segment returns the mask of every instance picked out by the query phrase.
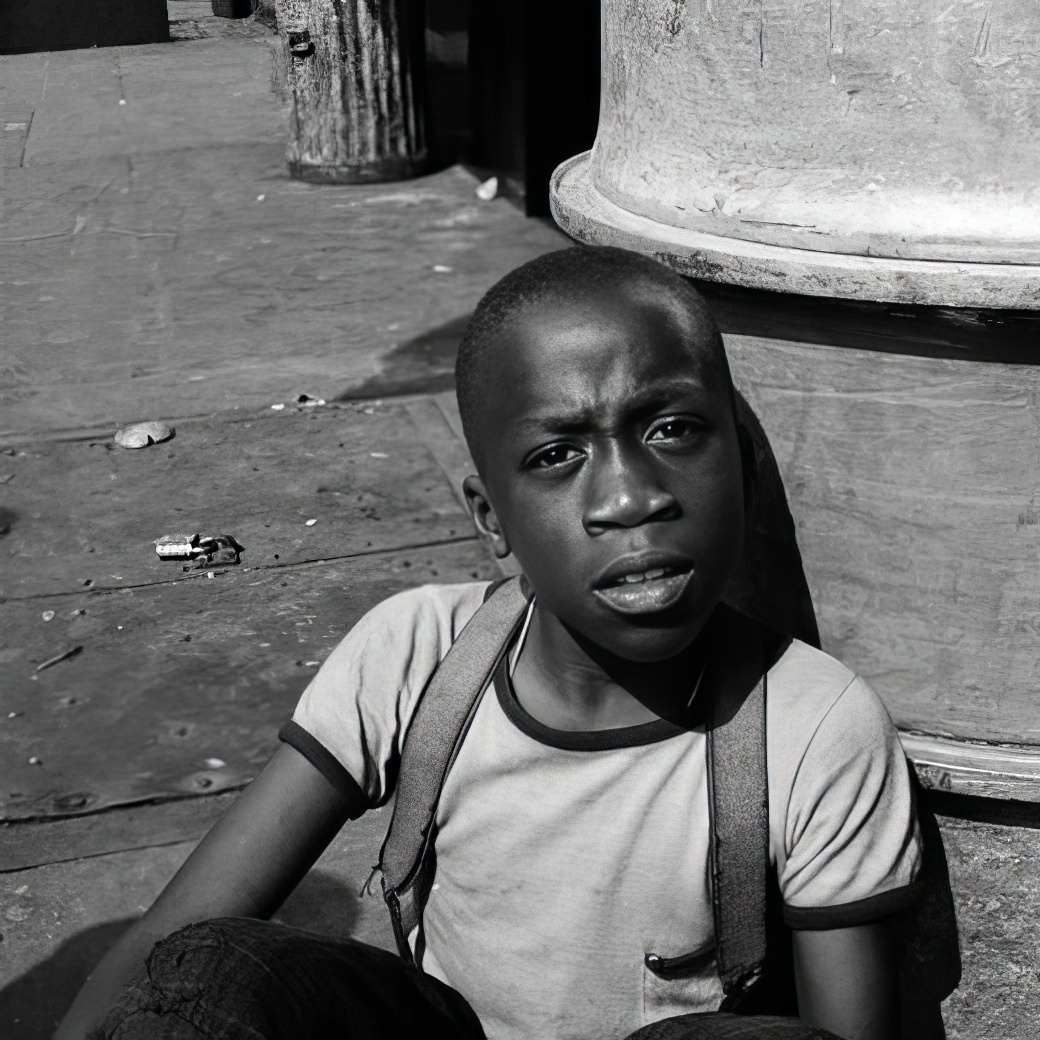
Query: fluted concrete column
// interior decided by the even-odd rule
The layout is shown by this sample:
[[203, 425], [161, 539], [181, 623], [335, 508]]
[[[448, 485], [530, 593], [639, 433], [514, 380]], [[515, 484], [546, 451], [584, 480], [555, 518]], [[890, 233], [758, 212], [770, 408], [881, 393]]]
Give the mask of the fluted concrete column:
[[975, 307], [1031, 307], [1040, 305], [1040, 85], [1037, 61], [1040, 7], [1034, 0], [736, 0], [604, 1], [601, 113], [595, 148], [559, 170], [553, 182], [554, 211], [563, 227], [580, 238], [610, 236], [668, 254], [691, 275], [785, 292]]
[[286, 50], [287, 90], [291, 102], [290, 129], [287, 156], [292, 175], [308, 181], [365, 182], [401, 179], [421, 174], [429, 167], [425, 125], [424, 69], [424, 6], [421, 0], [278, 0], [278, 22]]

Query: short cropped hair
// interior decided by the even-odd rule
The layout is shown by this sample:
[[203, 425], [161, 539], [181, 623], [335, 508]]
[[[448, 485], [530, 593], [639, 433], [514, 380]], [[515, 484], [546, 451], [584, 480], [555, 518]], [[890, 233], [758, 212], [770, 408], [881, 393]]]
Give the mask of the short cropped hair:
[[541, 255], [502, 277], [480, 300], [464, 332], [455, 363], [456, 390], [464, 434], [474, 460], [480, 466], [477, 423], [482, 387], [489, 376], [486, 362], [499, 332], [528, 307], [552, 300], [578, 297], [589, 291], [635, 283], [647, 285], [691, 315], [705, 334], [706, 362], [723, 380], [732, 398], [733, 386], [720, 332], [704, 300], [691, 283], [660, 262], [638, 253], [608, 246], [577, 246]]

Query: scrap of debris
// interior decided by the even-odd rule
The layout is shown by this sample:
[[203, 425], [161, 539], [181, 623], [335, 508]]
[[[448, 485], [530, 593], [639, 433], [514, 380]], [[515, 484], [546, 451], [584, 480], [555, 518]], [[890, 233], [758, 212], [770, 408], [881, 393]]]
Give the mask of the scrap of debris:
[[162, 560], [191, 561], [190, 565], [182, 567], [184, 571], [220, 566], [237, 565], [240, 561], [240, 555], [244, 550], [233, 536], [224, 534], [213, 536], [201, 536], [197, 533], [162, 536], [155, 543], [156, 553]]
[[114, 440], [117, 445], [129, 449], [139, 449], [168, 440], [175, 435], [175, 429], [165, 423], [157, 421], [147, 421], [123, 425], [118, 428], [114, 436]]
[[[327, 401], [323, 398], [306, 393], [299, 393], [293, 402], [298, 409], [307, 408], [313, 408], [325, 406]], [[270, 406], [271, 410], [280, 411], [284, 410], [288, 406], [283, 402], [276, 402]]]
[[71, 658], [79, 654], [83, 649], [83, 645], [76, 645], [39, 663], [35, 668], [35, 672], [39, 673], [55, 665]]
[[479, 184], [475, 191], [478, 198], [483, 201], [491, 201], [497, 196], [499, 188], [499, 183], [497, 177], [492, 176]]

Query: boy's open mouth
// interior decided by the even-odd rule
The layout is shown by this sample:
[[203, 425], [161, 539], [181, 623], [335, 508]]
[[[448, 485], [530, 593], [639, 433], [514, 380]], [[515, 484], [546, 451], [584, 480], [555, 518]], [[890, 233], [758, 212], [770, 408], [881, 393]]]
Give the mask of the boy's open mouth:
[[634, 569], [609, 576], [594, 589], [595, 595], [616, 611], [626, 614], [640, 614], [661, 611], [675, 604], [682, 596], [695, 571], [689, 566], [666, 565], [651, 567], [641, 570]]

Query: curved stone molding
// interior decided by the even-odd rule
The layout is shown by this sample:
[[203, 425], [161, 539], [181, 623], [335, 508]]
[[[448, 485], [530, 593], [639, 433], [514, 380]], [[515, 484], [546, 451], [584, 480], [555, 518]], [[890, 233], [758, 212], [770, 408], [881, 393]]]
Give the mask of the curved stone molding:
[[1006, 263], [1040, 263], [1040, 88], [1036, 60], [1040, 7], [1034, 0], [953, 0], [935, 5], [916, 0], [683, 0], [651, 5], [642, 0], [603, 0], [602, 103], [591, 176], [599, 193], [624, 209], [659, 222], [730, 238], [801, 249], [883, 257]]
[[550, 191], [551, 212], [562, 229], [573, 238], [586, 243], [611, 244], [654, 255], [687, 276], [779, 292], [914, 304], [987, 308], [1040, 308], [1040, 264], [1012, 264], [896, 259], [828, 252], [751, 241], [663, 223], [623, 208], [602, 195], [592, 182], [590, 151], [566, 160], [553, 174]]

